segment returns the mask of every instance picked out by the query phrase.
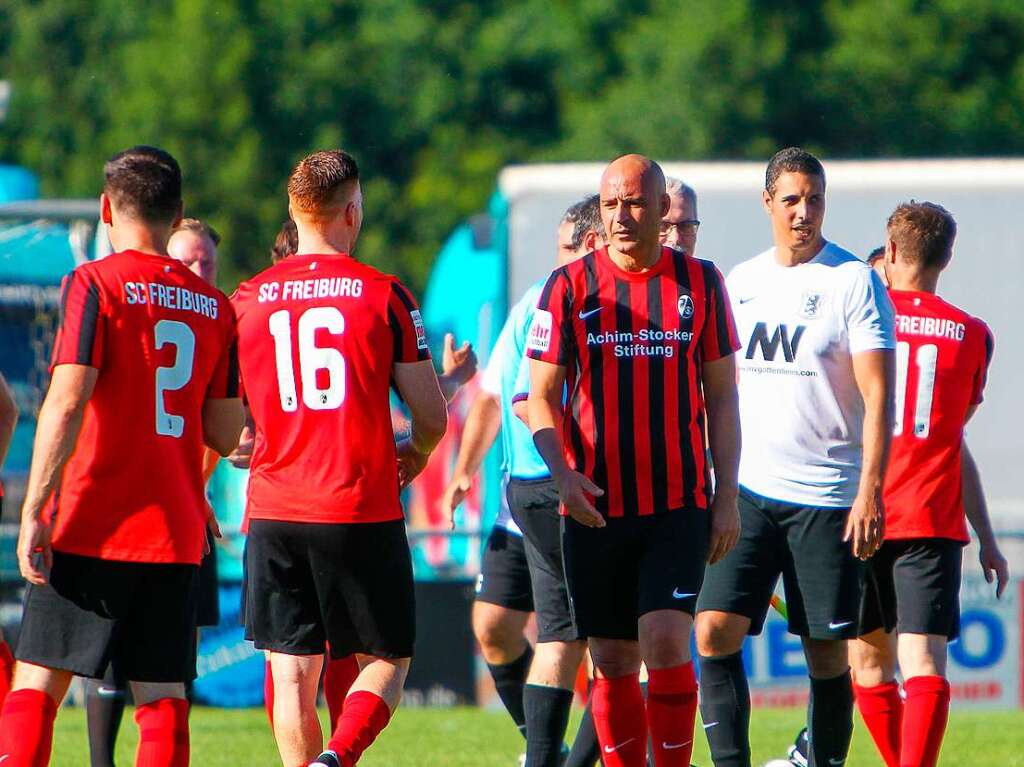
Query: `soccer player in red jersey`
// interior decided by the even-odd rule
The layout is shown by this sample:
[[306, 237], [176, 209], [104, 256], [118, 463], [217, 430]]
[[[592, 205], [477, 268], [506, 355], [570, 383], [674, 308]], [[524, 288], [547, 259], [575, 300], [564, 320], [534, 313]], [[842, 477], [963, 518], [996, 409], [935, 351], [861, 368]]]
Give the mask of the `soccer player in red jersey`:
[[[0, 466], [2, 466], [10, 446], [18, 419], [18, 410], [12, 391], [0, 372]], [[10, 688], [15, 661], [9, 646], [0, 630], [0, 706]], [[0, 482], [0, 509], [2, 509], [4, 495], [2, 482]]]
[[[884, 494], [886, 521], [884, 544], [870, 561], [872, 575], [861, 620], [861, 636], [849, 648], [859, 708], [886, 764], [892, 767], [933, 767], [937, 762], [948, 714], [950, 690], [946, 677], [946, 643], [959, 635], [959, 596], [962, 548], [968, 541], [961, 476], [964, 426], [981, 402], [994, 339], [986, 324], [935, 295], [940, 275], [951, 259], [956, 227], [953, 217], [938, 204], [912, 202], [898, 206], [889, 219], [884, 265], [896, 314], [897, 360], [896, 421]], [[1000, 594], [1009, 576], [983, 506], [971, 521], [979, 535], [981, 563], [988, 577], [995, 571]], [[904, 681], [905, 701], [901, 699], [896, 678], [897, 659]]]
[[110, 662], [131, 682], [141, 735], [136, 764], [182, 766], [189, 762], [187, 710], [183, 684], [195, 676], [195, 582], [204, 546], [207, 515], [199, 457], [203, 442], [225, 455], [237, 444], [243, 414], [237, 391], [234, 314], [226, 297], [167, 256], [165, 247], [172, 227], [181, 217], [181, 174], [177, 163], [166, 151], [135, 146], [107, 162], [100, 212], [117, 253], [79, 267], [63, 281], [61, 323], [54, 350], [51, 386], [40, 412], [18, 546], [19, 567], [28, 582], [13, 689], [0, 712], [0, 759], [13, 767], [37, 767], [49, 761], [55, 712], [74, 674], [98, 678]]
[[[239, 317], [240, 366], [245, 393], [256, 427], [248, 496], [249, 533], [246, 548], [246, 633], [259, 649], [270, 650], [275, 688], [274, 731], [284, 766], [351, 767], [388, 722], [399, 701], [414, 645], [414, 598], [411, 560], [399, 496], [399, 474], [410, 480], [420, 472], [446, 428], [446, 405], [431, 361], [420, 311], [402, 283], [351, 257], [363, 216], [357, 163], [343, 151], [323, 151], [308, 156], [297, 165], [288, 181], [289, 209], [298, 231], [298, 251], [240, 286], [233, 300]], [[327, 643], [334, 658], [360, 653], [362, 666], [325, 750], [314, 702]], [[392, 380], [411, 411], [411, 435], [395, 447], [388, 398]]]
[[[639, 767], [646, 763], [649, 734], [657, 767], [689, 766], [698, 689], [688, 642], [706, 561], [716, 561], [732, 547], [739, 533], [736, 501], [739, 434], [734, 353], [739, 345], [721, 275], [713, 265], [659, 244], [659, 226], [670, 207], [660, 166], [640, 155], [627, 155], [612, 162], [601, 177], [600, 198], [608, 246], [554, 272], [541, 293], [527, 345], [531, 363], [529, 418], [536, 445], [556, 481], [563, 508], [563, 545], [567, 580], [578, 632], [588, 638], [596, 672], [592, 701], [595, 724], [606, 767]], [[650, 671], [646, 705], [638, 682], [641, 660]], [[716, 476], [714, 490], [705, 456], [707, 430]], [[571, 395], [563, 409], [564, 385]]]

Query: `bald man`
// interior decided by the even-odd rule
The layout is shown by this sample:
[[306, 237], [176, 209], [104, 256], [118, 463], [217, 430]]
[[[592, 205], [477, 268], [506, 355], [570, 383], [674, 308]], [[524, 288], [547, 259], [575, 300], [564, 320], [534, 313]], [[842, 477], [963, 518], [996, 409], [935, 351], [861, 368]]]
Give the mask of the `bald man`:
[[669, 177], [666, 181], [666, 190], [670, 199], [670, 206], [666, 215], [662, 218], [660, 226], [661, 244], [681, 250], [691, 256], [695, 255], [698, 230], [700, 222], [697, 216], [697, 196], [694, 189], [677, 178]]
[[168, 255], [182, 263], [208, 284], [215, 285], [217, 274], [217, 247], [221, 239], [216, 230], [206, 222], [193, 218], [185, 218], [174, 230], [168, 244]]
[[[671, 206], [660, 166], [643, 156], [627, 155], [610, 164], [601, 178], [600, 205], [608, 245], [554, 272], [542, 290], [527, 346], [531, 369], [529, 418], [536, 445], [555, 479], [564, 515], [562, 523], [566, 576], [578, 631], [589, 640], [596, 672], [592, 711], [606, 767], [643, 767], [650, 735], [657, 767], [689, 766], [697, 701], [697, 687], [688, 643], [706, 561], [718, 561], [734, 544], [739, 532], [736, 481], [740, 440], [733, 354], [739, 346], [721, 275], [714, 265], [659, 243], [659, 225]], [[705, 423], [718, 485], [713, 493], [706, 460]], [[649, 670], [649, 694], [645, 704], [638, 679], [642, 660]], [[566, 384], [571, 400], [562, 405]]]

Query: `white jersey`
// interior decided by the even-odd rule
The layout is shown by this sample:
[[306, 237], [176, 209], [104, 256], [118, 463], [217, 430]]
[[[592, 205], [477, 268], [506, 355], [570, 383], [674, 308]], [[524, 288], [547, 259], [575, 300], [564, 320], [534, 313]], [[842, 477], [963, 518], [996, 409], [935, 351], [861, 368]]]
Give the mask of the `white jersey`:
[[895, 348], [894, 311], [882, 281], [864, 262], [830, 242], [810, 262], [787, 268], [776, 261], [774, 247], [736, 267], [726, 279], [742, 346], [737, 356], [742, 442], [739, 483], [759, 495], [799, 505], [837, 507], [853, 505], [861, 472], [864, 405], [853, 372], [852, 355], [863, 351]]

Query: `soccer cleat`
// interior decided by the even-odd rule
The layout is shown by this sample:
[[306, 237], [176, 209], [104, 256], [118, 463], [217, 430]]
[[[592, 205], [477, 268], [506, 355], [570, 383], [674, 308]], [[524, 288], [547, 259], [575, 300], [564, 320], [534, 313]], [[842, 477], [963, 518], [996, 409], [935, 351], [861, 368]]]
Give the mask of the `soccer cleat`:
[[324, 751], [312, 762], [307, 767], [340, 767], [340, 763], [336, 752], [332, 751]]

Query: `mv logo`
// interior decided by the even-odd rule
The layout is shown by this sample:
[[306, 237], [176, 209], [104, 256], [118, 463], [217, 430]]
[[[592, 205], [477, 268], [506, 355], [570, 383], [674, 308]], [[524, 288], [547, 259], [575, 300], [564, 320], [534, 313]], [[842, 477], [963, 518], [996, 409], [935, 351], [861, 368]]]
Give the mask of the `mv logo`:
[[798, 347], [806, 326], [797, 325], [791, 335], [787, 325], [781, 324], [776, 327], [773, 334], [769, 337], [766, 323], [758, 322], [753, 331], [746, 350], [746, 359], [753, 359], [756, 346], [760, 346], [762, 356], [765, 361], [774, 361], [781, 344], [784, 358], [786, 362], [794, 362]]

